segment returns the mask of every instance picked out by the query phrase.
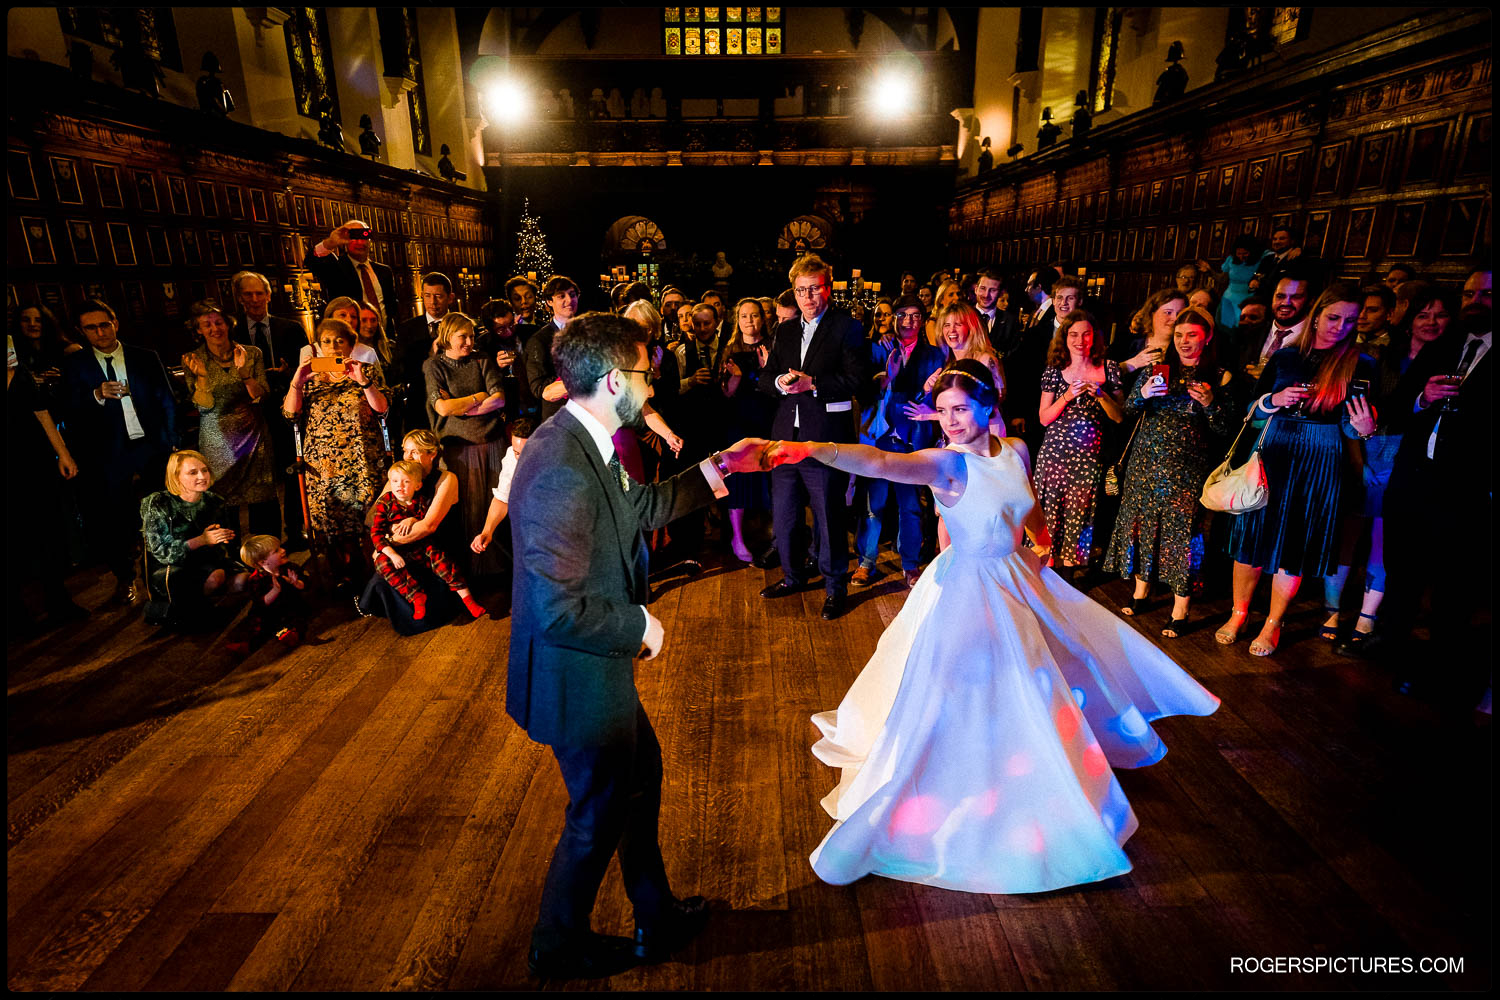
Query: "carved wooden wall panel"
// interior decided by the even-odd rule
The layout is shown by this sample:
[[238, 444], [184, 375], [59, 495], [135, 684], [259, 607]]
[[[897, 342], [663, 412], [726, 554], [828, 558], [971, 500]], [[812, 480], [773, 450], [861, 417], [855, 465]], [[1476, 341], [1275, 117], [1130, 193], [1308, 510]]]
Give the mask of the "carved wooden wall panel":
[[951, 256], [967, 270], [988, 264], [1015, 271], [1039, 261], [1057, 262], [1105, 278], [1105, 295], [1118, 303], [1139, 301], [1151, 289], [1165, 285], [1178, 264], [1201, 257], [1220, 262], [1241, 232], [1267, 237], [1273, 225], [1302, 227], [1307, 249], [1324, 257], [1333, 275], [1355, 279], [1405, 261], [1442, 280], [1461, 281], [1473, 256], [1491, 246], [1492, 61], [1488, 49], [1472, 49], [1320, 90], [1268, 107], [1238, 106], [1232, 117], [1197, 116], [1194, 134], [1164, 134], [1112, 144], [1101, 134], [1075, 156], [1054, 156], [1027, 172], [1024, 162], [962, 185], [950, 205], [949, 235]]
[[284, 139], [266, 133], [266, 159], [196, 146], [149, 129], [67, 115], [47, 115], [30, 133], [9, 135], [8, 306], [41, 302], [65, 319], [85, 297], [108, 300], [137, 341], [169, 348], [184, 338], [180, 320], [190, 302], [209, 297], [231, 305], [230, 277], [243, 268], [262, 272], [274, 283], [273, 311], [282, 316], [295, 312], [285, 290], [302, 272], [302, 257], [334, 227], [357, 216], [375, 227], [372, 255], [395, 268], [400, 300], [396, 320], [412, 315], [420, 296], [416, 284], [422, 271], [441, 270], [457, 282], [461, 268], [482, 276], [484, 287], [493, 288], [497, 264], [489, 205], [478, 195], [456, 195], [451, 187], [393, 170], [370, 180], [368, 170], [339, 171], [337, 161], [278, 151]]

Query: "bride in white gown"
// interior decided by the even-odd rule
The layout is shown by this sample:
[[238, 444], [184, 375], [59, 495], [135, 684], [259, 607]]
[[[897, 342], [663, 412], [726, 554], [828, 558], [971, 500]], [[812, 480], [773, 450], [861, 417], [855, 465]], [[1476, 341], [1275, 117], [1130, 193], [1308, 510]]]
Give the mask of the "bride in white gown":
[[857, 445], [778, 441], [766, 454], [770, 465], [813, 459], [854, 474], [931, 486], [952, 544], [928, 566], [837, 710], [813, 717], [824, 737], [812, 748], [816, 757], [841, 771], [838, 783], [821, 804], [837, 822], [810, 857], [816, 874], [827, 882], [845, 885], [869, 873], [974, 893], [1040, 892], [1117, 876], [1132, 868], [1121, 847], [1139, 824], [1111, 768], [1149, 766], [1167, 751], [1149, 723], [1168, 715], [1209, 715], [1220, 702], [1130, 626], [1041, 566], [1040, 556], [1022, 544], [1027, 528], [1043, 547], [1051, 542], [1030, 485], [1025, 444], [988, 433], [996, 392], [984, 366], [960, 361], [937, 385], [936, 406], [949, 446], [900, 455]]

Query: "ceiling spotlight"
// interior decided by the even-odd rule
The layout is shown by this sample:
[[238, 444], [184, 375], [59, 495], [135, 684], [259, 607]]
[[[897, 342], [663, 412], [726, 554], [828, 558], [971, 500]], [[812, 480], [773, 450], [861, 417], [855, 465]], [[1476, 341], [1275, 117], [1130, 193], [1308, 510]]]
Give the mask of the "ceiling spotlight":
[[531, 110], [529, 97], [525, 89], [519, 81], [511, 76], [494, 80], [486, 85], [482, 93], [483, 108], [486, 116], [492, 124], [513, 125], [526, 120]]

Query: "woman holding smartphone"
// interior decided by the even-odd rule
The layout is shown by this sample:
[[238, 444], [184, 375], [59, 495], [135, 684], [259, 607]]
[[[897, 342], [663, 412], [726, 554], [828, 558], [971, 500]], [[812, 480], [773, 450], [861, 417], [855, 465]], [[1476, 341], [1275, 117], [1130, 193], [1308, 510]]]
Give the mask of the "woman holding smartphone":
[[1274, 572], [1269, 616], [1249, 648], [1252, 655], [1267, 656], [1277, 649], [1283, 617], [1304, 575], [1325, 576], [1337, 567], [1339, 522], [1345, 496], [1342, 486], [1348, 462], [1363, 467], [1363, 444], [1376, 430], [1375, 412], [1366, 396], [1351, 391], [1356, 383], [1373, 384], [1374, 362], [1359, 351], [1355, 325], [1364, 299], [1355, 286], [1335, 283], [1319, 297], [1311, 312], [1307, 334], [1297, 345], [1279, 350], [1269, 359], [1256, 391], [1255, 417], [1271, 420], [1262, 442], [1261, 457], [1269, 490], [1269, 502], [1257, 511], [1236, 516], [1229, 532], [1229, 550], [1234, 562], [1232, 617], [1214, 636], [1222, 644], [1233, 644], [1244, 624], [1254, 590], [1263, 571]]
[[366, 364], [349, 357], [359, 340], [353, 328], [339, 319], [326, 319], [317, 327], [316, 355], [303, 361], [295, 371], [282, 408], [289, 421], [306, 414], [304, 450], [310, 526], [324, 535], [335, 572], [351, 583], [363, 564], [364, 515], [384, 484], [385, 458], [377, 415], [386, 411], [389, 404], [379, 363]]
[[1104, 569], [1135, 579], [1131, 604], [1120, 611], [1129, 617], [1142, 611], [1153, 579], [1166, 583], [1175, 596], [1170, 620], [1161, 635], [1175, 639], [1188, 615], [1190, 597], [1201, 588], [1202, 559], [1209, 516], [1199, 502], [1202, 486], [1213, 464], [1219, 439], [1231, 429], [1237, 414], [1228, 390], [1231, 375], [1215, 362], [1214, 325], [1209, 313], [1191, 306], [1177, 315], [1164, 361], [1139, 372], [1124, 408], [1141, 421], [1124, 470], [1120, 506]]

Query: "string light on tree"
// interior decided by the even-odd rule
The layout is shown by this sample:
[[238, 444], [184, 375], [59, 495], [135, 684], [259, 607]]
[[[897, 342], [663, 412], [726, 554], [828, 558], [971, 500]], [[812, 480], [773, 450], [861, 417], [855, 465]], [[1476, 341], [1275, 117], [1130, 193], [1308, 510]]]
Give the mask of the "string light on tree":
[[524, 201], [517, 237], [517, 252], [512, 273], [517, 274], [536, 273], [538, 284], [543, 284], [553, 276], [553, 259], [547, 248], [546, 237], [540, 226], [539, 218], [530, 212], [529, 198]]

